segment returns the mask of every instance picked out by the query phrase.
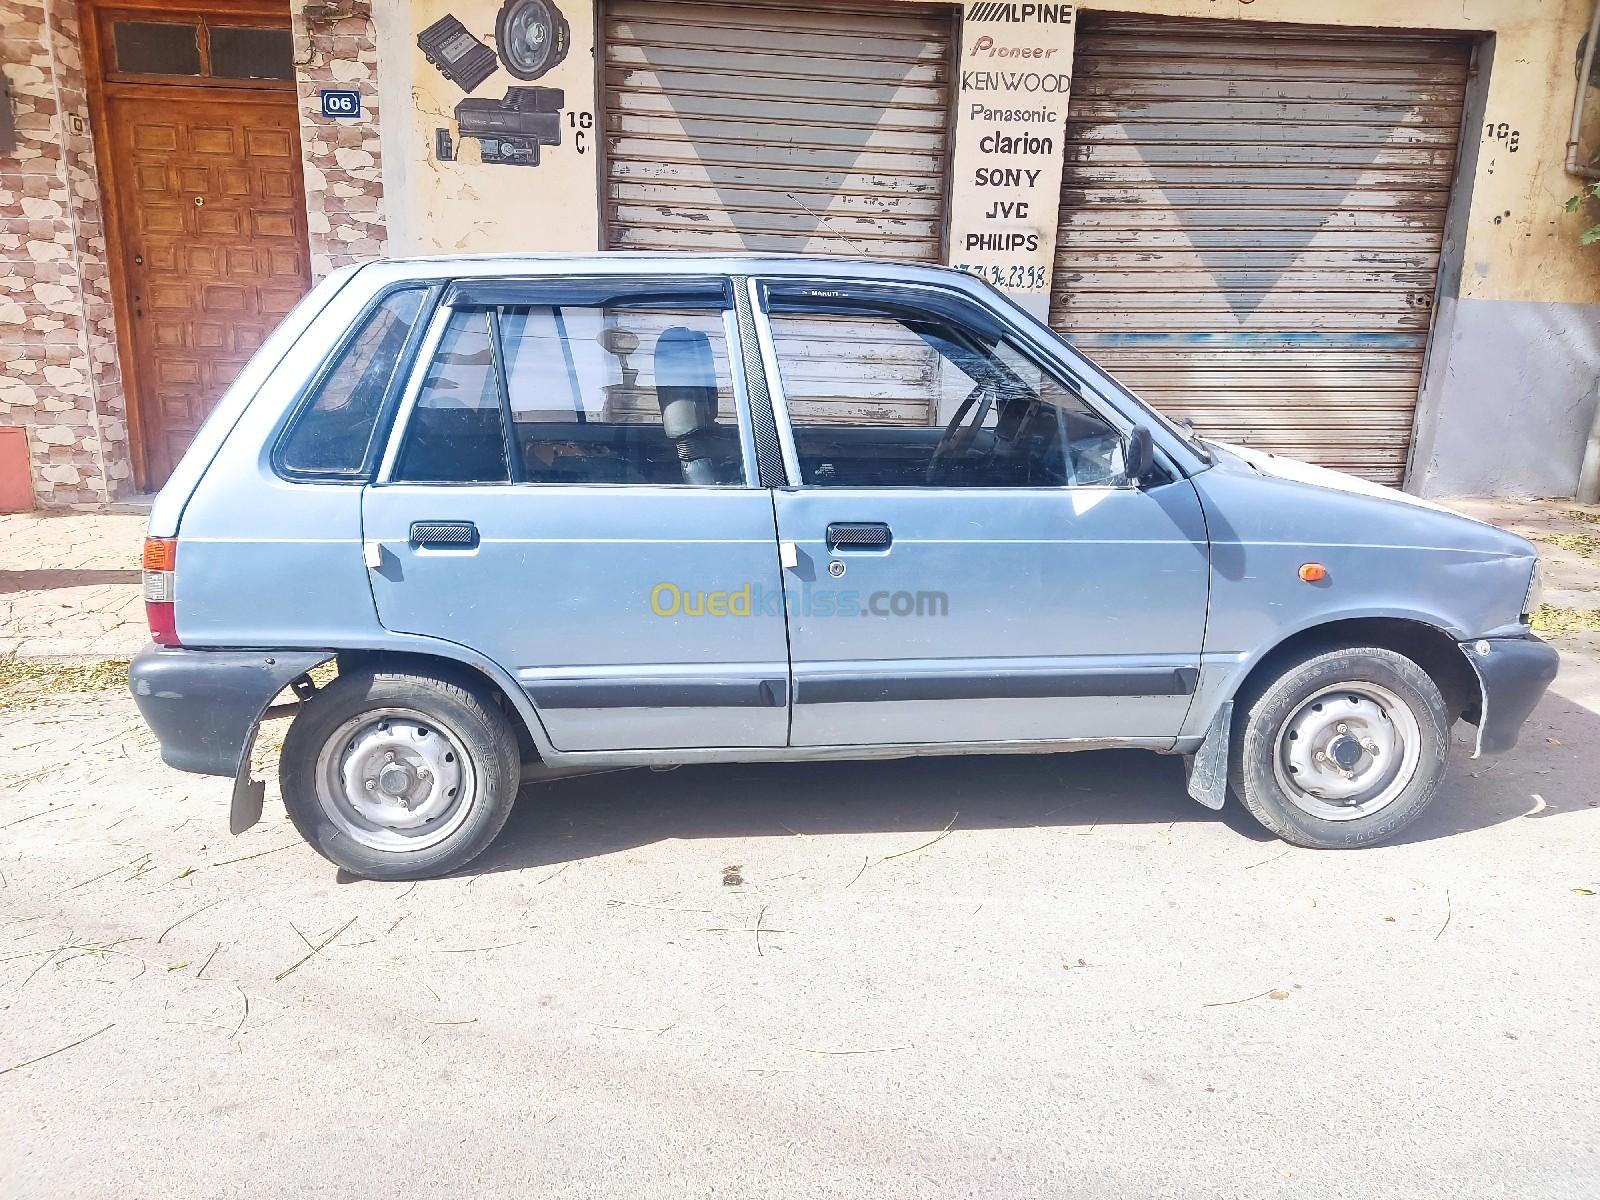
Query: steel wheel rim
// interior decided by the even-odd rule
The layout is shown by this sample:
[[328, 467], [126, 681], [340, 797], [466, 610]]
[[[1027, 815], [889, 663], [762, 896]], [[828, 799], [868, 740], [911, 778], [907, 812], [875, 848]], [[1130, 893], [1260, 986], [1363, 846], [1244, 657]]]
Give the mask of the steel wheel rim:
[[1421, 728], [1413, 711], [1394, 691], [1370, 682], [1348, 682], [1325, 687], [1302, 701], [1279, 727], [1273, 751], [1274, 774], [1283, 793], [1302, 811], [1321, 820], [1346, 821], [1369, 816], [1390, 805], [1415, 778], [1421, 754]]
[[437, 846], [458, 831], [475, 805], [477, 786], [476, 773], [457, 736], [444, 725], [421, 713], [401, 707], [368, 710], [344, 722], [325, 740], [316, 765], [316, 797], [325, 816], [347, 837], [366, 848], [384, 852], [413, 852]]

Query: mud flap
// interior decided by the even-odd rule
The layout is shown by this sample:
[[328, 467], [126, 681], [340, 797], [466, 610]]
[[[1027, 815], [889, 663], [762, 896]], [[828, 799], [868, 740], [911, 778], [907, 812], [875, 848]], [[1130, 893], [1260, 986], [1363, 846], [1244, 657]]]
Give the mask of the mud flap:
[[242, 834], [259, 822], [263, 814], [265, 783], [252, 778], [251, 757], [259, 726], [253, 728], [245, 745], [240, 766], [234, 782], [229, 817], [229, 830], [232, 835]]
[[1185, 757], [1188, 794], [1199, 803], [1212, 810], [1222, 810], [1227, 795], [1229, 746], [1233, 707], [1233, 703], [1230, 699], [1221, 705], [1196, 753]]

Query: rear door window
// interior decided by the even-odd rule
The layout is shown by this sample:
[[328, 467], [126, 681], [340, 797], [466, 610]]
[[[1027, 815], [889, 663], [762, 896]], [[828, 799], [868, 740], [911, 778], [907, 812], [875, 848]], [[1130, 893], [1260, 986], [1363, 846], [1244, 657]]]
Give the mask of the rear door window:
[[537, 483], [617, 483], [712, 486], [742, 485], [746, 479], [722, 313], [703, 310], [637, 309], [540, 306], [503, 309], [500, 326], [516, 452], [522, 481]]
[[509, 481], [503, 411], [491, 337], [491, 312], [477, 309], [459, 309], [451, 314], [414, 406], [395, 477], [404, 481], [438, 483], [491, 483]]
[[744, 486], [748, 476], [724, 312], [709, 308], [655, 303], [647, 305], [523, 304], [459, 309], [452, 313], [418, 395], [393, 477], [408, 482], [510, 482], [530, 484]]

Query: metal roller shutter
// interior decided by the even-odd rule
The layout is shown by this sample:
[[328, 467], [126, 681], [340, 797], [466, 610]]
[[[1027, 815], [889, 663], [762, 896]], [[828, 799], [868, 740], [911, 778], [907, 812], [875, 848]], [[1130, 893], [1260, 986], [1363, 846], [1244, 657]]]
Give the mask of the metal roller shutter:
[[1447, 205], [1456, 164], [1471, 46], [1461, 38], [1228, 22], [1085, 15], [1077, 36], [1050, 322], [1166, 414], [1189, 418], [1204, 435], [1246, 443], [1393, 484], [1402, 483], [1431, 320]]
[[936, 262], [942, 255], [949, 137], [954, 9], [895, 4], [892, 11], [864, 12], [812, 4], [671, 3], [660, 0], [614, 0], [604, 5], [605, 237], [608, 248], [867, 255]]

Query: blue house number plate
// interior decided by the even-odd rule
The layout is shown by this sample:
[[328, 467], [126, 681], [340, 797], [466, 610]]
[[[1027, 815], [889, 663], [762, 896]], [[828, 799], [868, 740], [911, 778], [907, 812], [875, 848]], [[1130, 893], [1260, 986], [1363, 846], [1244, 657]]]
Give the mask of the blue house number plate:
[[322, 89], [320, 92], [322, 116], [330, 118], [352, 118], [361, 116], [361, 96], [359, 91], [354, 89]]

